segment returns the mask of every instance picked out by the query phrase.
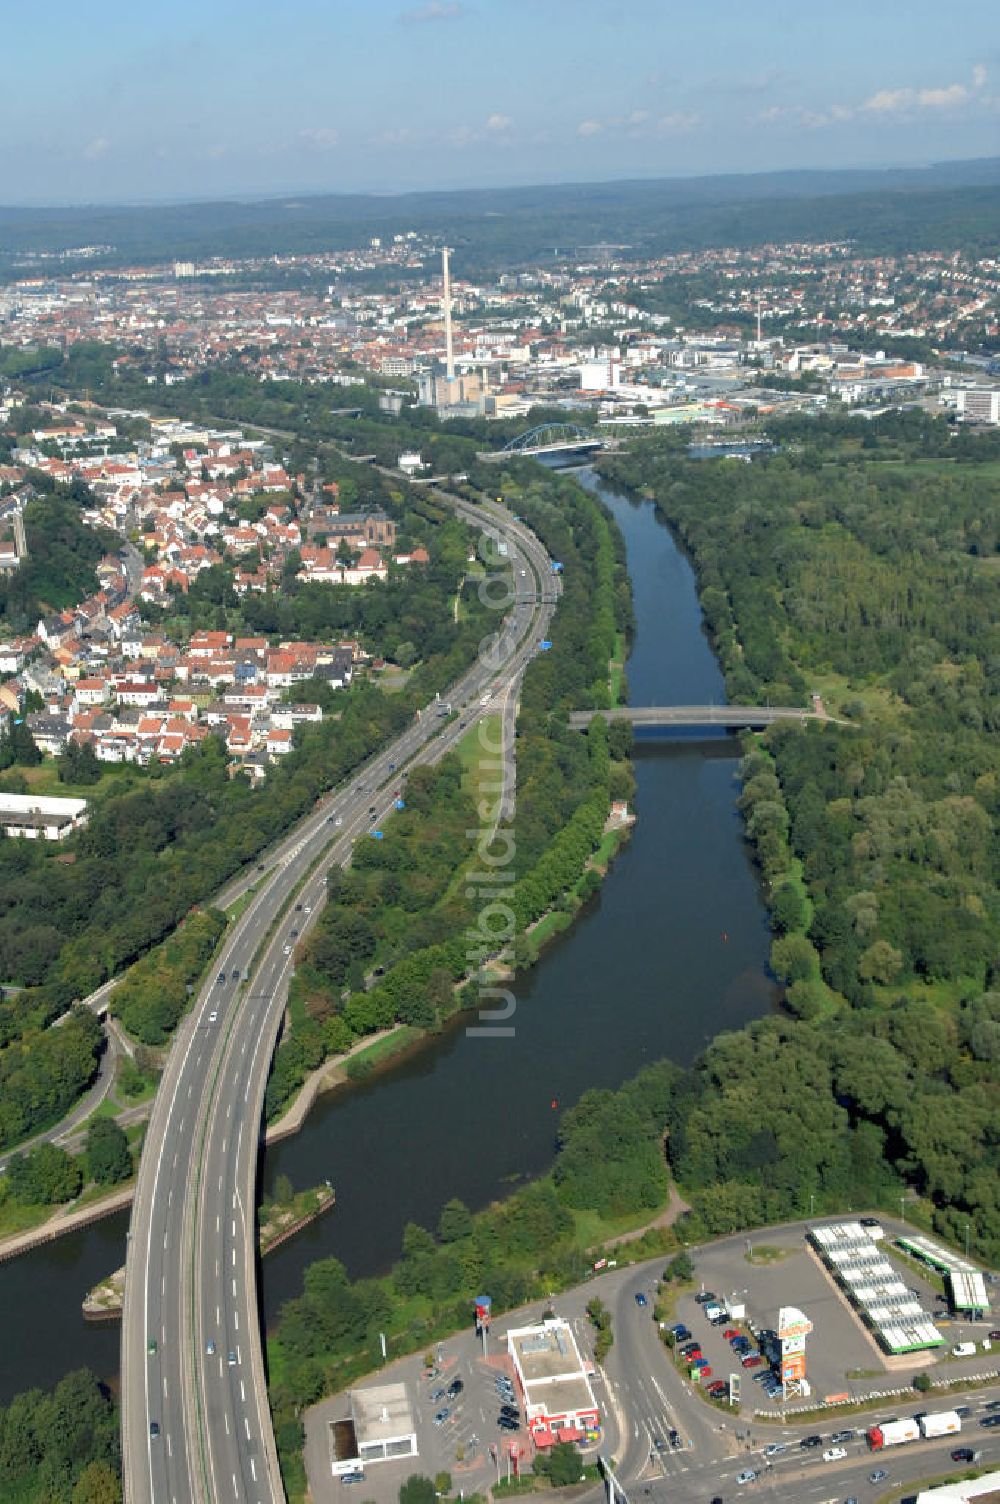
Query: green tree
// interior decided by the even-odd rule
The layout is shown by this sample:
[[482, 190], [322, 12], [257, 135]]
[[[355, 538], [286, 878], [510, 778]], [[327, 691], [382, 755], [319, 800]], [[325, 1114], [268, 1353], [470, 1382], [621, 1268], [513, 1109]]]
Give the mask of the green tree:
[[99, 1185], [111, 1185], [130, 1178], [133, 1170], [132, 1158], [127, 1137], [118, 1123], [111, 1119], [98, 1117], [91, 1120], [88, 1126], [85, 1149], [85, 1156], [90, 1177]]
[[460, 1199], [454, 1198], [446, 1203], [441, 1212], [438, 1225], [438, 1237], [442, 1243], [451, 1243], [469, 1236], [473, 1225], [471, 1213], [465, 1204]]
[[399, 1489], [399, 1504], [435, 1504], [435, 1485], [431, 1479], [423, 1475], [411, 1474]]
[[122, 1490], [120, 1479], [109, 1463], [101, 1460], [94, 1460], [87, 1465], [77, 1480], [72, 1493], [72, 1504], [121, 1504]]

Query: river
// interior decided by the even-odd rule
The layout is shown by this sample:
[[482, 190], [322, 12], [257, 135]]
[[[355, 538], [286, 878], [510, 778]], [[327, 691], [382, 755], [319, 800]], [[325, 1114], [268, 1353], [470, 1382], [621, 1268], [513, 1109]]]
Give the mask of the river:
[[[638, 740], [635, 757], [637, 826], [599, 893], [574, 925], [515, 986], [517, 1005], [512, 1038], [469, 1037], [463, 1020], [433, 1043], [383, 1069], [375, 1078], [320, 1099], [300, 1133], [267, 1153], [263, 1174], [266, 1188], [283, 1172], [299, 1187], [329, 1178], [338, 1192], [336, 1209], [262, 1262], [262, 1293], [268, 1325], [284, 1300], [300, 1291], [304, 1267], [317, 1258], [336, 1254], [353, 1274], [381, 1271], [395, 1258], [406, 1221], [434, 1226], [442, 1204], [455, 1195], [477, 1208], [550, 1164], [560, 1108], [571, 1105], [588, 1086], [616, 1086], [644, 1064], [666, 1055], [688, 1063], [714, 1033], [739, 1026], [773, 1007], [776, 991], [766, 969], [770, 933], [734, 806], [737, 742], [721, 732], [710, 738], [674, 732]], [[31, 1384], [49, 1385], [81, 1363], [110, 1378], [118, 1367], [118, 1327], [86, 1325], [79, 1304], [89, 1286], [123, 1262], [127, 1215], [123, 1214], [0, 1267], [0, 1304], [5, 1339], [0, 1350], [0, 1401]], [[704, 633], [691, 567], [651, 505], [612, 492], [585, 469], [578, 477], [608, 503], [625, 535], [637, 625], [627, 669], [632, 703], [722, 703], [725, 687]]]

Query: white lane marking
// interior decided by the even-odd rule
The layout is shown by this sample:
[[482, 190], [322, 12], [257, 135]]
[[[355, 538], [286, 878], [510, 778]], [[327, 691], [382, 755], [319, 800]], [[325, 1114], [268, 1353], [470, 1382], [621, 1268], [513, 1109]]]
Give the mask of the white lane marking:
[[161, 1280], [161, 1297], [165, 1295], [165, 1274]]
[[222, 1188], [222, 1177], [220, 1174], [218, 1182], [218, 1187], [221, 1192]]
[[168, 1456], [172, 1456], [172, 1442], [170, 1434], [168, 1432], [167, 1439], [167, 1444]]
[[235, 1277], [232, 1281], [232, 1292], [235, 1297], [237, 1290]]
[[237, 1204], [237, 1196], [235, 1191], [232, 1198], [232, 1206], [235, 1211]]
[[192, 1095], [193, 1091], [193, 1080], [189, 1085], [188, 1091], [187, 1095], [189, 1100]]
[[236, 1233], [236, 1222], [234, 1218], [232, 1221], [232, 1235], [235, 1239]]
[[176, 1168], [178, 1160], [178, 1154], [176, 1151], [173, 1157], [172, 1168]]
[[241, 1400], [245, 1403], [246, 1396], [245, 1395], [245, 1389], [244, 1382], [241, 1378], [240, 1384], [241, 1394]]
[[168, 1247], [168, 1234], [164, 1234], [163, 1245], [165, 1251]]
[[216, 1309], [216, 1325], [218, 1326], [220, 1323], [220, 1308], [217, 1304]]
[[230, 1430], [229, 1423], [228, 1414], [224, 1412], [225, 1429], [227, 1436]]
[[216, 1230], [217, 1234], [220, 1230], [221, 1224], [221, 1219], [219, 1214], [217, 1214], [216, 1221]]
[[220, 1262], [218, 1258], [215, 1261], [215, 1277], [218, 1278], [220, 1270]]
[[[222, 1153], [224, 1157], [227, 1151], [228, 1139], [224, 1138], [222, 1144]], [[220, 1190], [221, 1188], [221, 1176], [220, 1178]]]
[[250, 1463], [253, 1481], [256, 1481], [256, 1475], [255, 1462], [253, 1457], [250, 1458]]
[[168, 1192], [168, 1208], [172, 1203], [173, 1189], [171, 1188]]
[[248, 1440], [251, 1438], [251, 1432], [250, 1425], [248, 1417], [245, 1417], [245, 1428], [246, 1436]]
[[232, 1475], [233, 1489], [234, 1493], [234, 1497], [238, 1497], [238, 1493], [236, 1480], [236, 1476], [235, 1471]]
[[232, 1256], [232, 1264], [234, 1268], [236, 1264], [236, 1249], [234, 1245], [231, 1250]]
[[163, 1380], [163, 1392], [164, 1398], [166, 1401], [168, 1394], [168, 1380], [166, 1375], [164, 1375]]

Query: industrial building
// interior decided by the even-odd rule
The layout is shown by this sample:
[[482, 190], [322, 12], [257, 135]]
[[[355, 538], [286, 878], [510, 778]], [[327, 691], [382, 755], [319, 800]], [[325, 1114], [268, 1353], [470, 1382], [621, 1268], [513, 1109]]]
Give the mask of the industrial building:
[[405, 1383], [394, 1383], [381, 1386], [351, 1391], [348, 1396], [349, 1414], [329, 1423], [331, 1471], [336, 1478], [358, 1474], [369, 1464], [417, 1456], [417, 1438], [413, 1414]]
[[807, 1237], [822, 1261], [884, 1350], [893, 1355], [930, 1349], [944, 1345], [943, 1337], [876, 1242], [858, 1221], [849, 1221], [810, 1228]]
[[528, 1428], [535, 1446], [543, 1449], [561, 1441], [582, 1441], [598, 1435], [600, 1426], [600, 1417], [587, 1369], [582, 1360], [571, 1328], [565, 1321], [554, 1317], [539, 1325], [510, 1330], [507, 1335], [508, 1349], [524, 1399], [524, 1407]]

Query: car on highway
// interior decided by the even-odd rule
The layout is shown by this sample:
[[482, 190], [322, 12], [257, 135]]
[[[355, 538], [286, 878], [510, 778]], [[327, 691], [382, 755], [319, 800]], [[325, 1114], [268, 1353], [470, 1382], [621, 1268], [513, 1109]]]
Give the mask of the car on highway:
[[842, 1445], [854, 1439], [855, 1433], [853, 1430], [846, 1429], [832, 1433], [830, 1440], [832, 1445]]
[[764, 1449], [763, 1454], [765, 1458], [773, 1458], [782, 1454], [787, 1450], [787, 1444], [778, 1442], [769, 1444]]
[[217, 1010], [212, 1010], [208, 1016], [208, 1024], [214, 1024], [218, 1022], [219, 1015]]
[[1000, 1410], [1000, 1400], [994, 1400], [986, 1403], [982, 1408], [986, 1411], [995, 1411]]
[[813, 1449], [822, 1445], [822, 1437], [817, 1434], [812, 1434], [800, 1439], [800, 1449], [807, 1450]]
[[148, 1340], [147, 1351], [150, 1356], [156, 1355], [157, 1351], [157, 1340], [152, 1338]]
[[224, 985], [226, 980], [225, 972], [221, 972], [217, 977], [217, 985]]
[[868, 1479], [869, 1483], [874, 1485], [886, 1481], [889, 1476], [887, 1471], [883, 1469], [878, 1469], [869, 1474]]
[[637, 1291], [634, 1296], [635, 1302], [638, 1307], [645, 1307], [647, 1304], [647, 1296], [641, 1291]]
[[206, 1344], [206, 1355], [210, 1357], [214, 1356], [216, 1353], [216, 1345], [215, 1341], [210, 1339]]
[[155, 1421], [150, 1421], [149, 1433], [151, 1438], [156, 1439], [160, 1434], [160, 1425]]
[[995, 1428], [1000, 1426], [1000, 1415], [987, 1415], [983, 1417], [980, 1423], [984, 1428]]
[[433, 1423], [436, 1427], [440, 1427], [449, 1419], [451, 1412], [448, 1407], [443, 1407], [433, 1415]]
[[960, 1447], [951, 1451], [951, 1460], [956, 1462], [967, 1463], [973, 1463], [980, 1459], [981, 1453], [973, 1448], [967, 1447]]
[[757, 1481], [757, 1472], [751, 1469], [746, 1469], [739, 1473], [736, 1479], [737, 1486], [743, 1486]]
[[235, 1366], [237, 1362], [237, 1355], [235, 1350], [229, 1350], [227, 1354], [227, 1362], [229, 1366]]
[[845, 1459], [848, 1454], [846, 1448], [842, 1446], [837, 1446], [823, 1450], [823, 1462], [834, 1462]]

